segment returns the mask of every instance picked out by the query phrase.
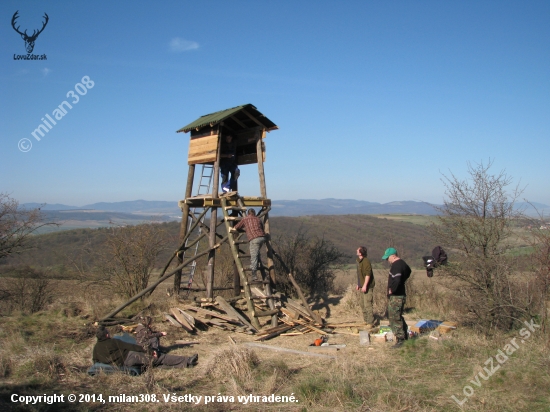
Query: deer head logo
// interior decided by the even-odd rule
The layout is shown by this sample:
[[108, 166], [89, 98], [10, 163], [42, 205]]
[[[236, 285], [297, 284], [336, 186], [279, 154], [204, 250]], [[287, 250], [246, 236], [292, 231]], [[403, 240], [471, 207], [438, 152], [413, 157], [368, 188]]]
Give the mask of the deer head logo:
[[18, 27], [15, 26], [16, 20], [19, 16], [18, 15], [18, 11], [16, 11], [13, 16], [11, 22], [14, 29], [17, 33], [21, 35], [22, 38], [25, 42], [25, 46], [28, 54], [33, 52], [35, 42], [38, 36], [44, 29], [49, 21], [49, 17], [45, 12], [44, 16], [45, 20], [43, 23], [43, 27], [39, 30], [34, 30], [31, 36], [27, 35], [27, 29], [25, 32], [21, 32]]

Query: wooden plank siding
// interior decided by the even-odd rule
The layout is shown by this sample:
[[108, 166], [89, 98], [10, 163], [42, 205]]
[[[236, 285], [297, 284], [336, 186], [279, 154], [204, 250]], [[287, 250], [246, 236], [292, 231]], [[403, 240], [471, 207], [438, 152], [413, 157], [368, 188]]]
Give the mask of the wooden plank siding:
[[201, 138], [190, 139], [189, 147], [188, 160], [188, 165], [213, 162], [216, 160], [218, 141], [218, 135], [211, 135], [213, 136], [199, 137]]

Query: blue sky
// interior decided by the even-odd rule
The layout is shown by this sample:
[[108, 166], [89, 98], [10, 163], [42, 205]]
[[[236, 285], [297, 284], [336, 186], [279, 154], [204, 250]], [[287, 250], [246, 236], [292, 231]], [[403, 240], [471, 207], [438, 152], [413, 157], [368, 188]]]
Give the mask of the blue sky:
[[[382, 202], [412, 200], [442, 203], [444, 193], [440, 173], [466, 176], [467, 164], [494, 159], [494, 173], [504, 169], [526, 188], [523, 198], [550, 205], [550, 1], [487, 1], [164, 1], [154, 2], [4, 1], [0, 3], [0, 72], [2, 119], [0, 126], [0, 190], [23, 202], [62, 203], [79, 206], [100, 201], [151, 200], [176, 200], [184, 197], [189, 135], [174, 132], [204, 114], [251, 102], [280, 127], [266, 138], [267, 156], [265, 167], [268, 196], [274, 200], [345, 198]], [[87, 75], [94, 84], [39, 142], [31, 134], [46, 114], [50, 115], [74, 88]], [[45, 61], [14, 60], [14, 54], [25, 54], [24, 42], [10, 25], [12, 15], [19, 10], [18, 26], [31, 32], [41, 26], [45, 11], [50, 22], [37, 39], [33, 53], [48, 55]], [[243, 166], [239, 188], [243, 195], [259, 195], [256, 165]], [[20, 139], [29, 139], [33, 148], [26, 153], [18, 149]]]

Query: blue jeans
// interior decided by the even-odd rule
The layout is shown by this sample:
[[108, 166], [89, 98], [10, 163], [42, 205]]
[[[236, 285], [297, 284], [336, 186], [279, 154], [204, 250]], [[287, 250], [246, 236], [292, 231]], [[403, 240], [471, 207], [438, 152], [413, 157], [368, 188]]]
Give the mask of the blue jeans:
[[261, 263], [260, 254], [261, 248], [265, 243], [265, 237], [259, 237], [252, 239], [249, 243], [250, 255], [251, 263], [250, 267], [252, 272], [252, 278], [256, 278], [256, 272], [258, 268], [258, 264]]
[[236, 177], [237, 164], [234, 162], [225, 162], [220, 165], [221, 183], [222, 191], [224, 184], [228, 183], [229, 178], [229, 174], [231, 173], [230, 186], [231, 190], [236, 190], [236, 185], [237, 175]]

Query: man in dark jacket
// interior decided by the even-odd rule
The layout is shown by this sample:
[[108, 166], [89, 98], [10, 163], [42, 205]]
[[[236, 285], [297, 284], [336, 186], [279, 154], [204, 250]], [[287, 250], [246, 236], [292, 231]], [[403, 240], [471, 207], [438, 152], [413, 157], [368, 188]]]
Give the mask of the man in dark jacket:
[[117, 366], [134, 367], [145, 369], [150, 362], [154, 366], [182, 368], [196, 366], [198, 359], [198, 355], [196, 354], [190, 357], [163, 354], [159, 354], [156, 350], [152, 350], [150, 355], [146, 353], [146, 350], [140, 345], [128, 343], [118, 339], [111, 339], [109, 332], [101, 326], [96, 333], [97, 342], [93, 349], [93, 362], [98, 363], [113, 364]]
[[141, 318], [141, 322], [137, 326], [135, 331], [137, 344], [141, 346], [146, 349], [152, 349], [160, 352], [160, 338], [168, 334], [165, 332], [157, 332], [152, 329], [152, 323], [153, 319], [149, 316], [145, 316]]
[[402, 315], [406, 299], [405, 283], [411, 274], [411, 270], [404, 260], [399, 259], [396, 248], [387, 248], [382, 260], [388, 260], [391, 266], [388, 277], [388, 317], [392, 331], [396, 339], [396, 344], [391, 348], [398, 348], [403, 344], [404, 340], [408, 338], [408, 334], [407, 325]]

